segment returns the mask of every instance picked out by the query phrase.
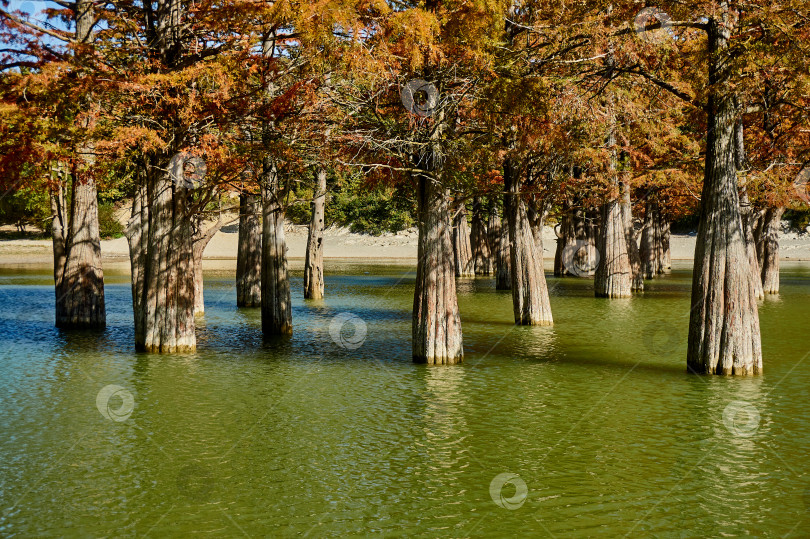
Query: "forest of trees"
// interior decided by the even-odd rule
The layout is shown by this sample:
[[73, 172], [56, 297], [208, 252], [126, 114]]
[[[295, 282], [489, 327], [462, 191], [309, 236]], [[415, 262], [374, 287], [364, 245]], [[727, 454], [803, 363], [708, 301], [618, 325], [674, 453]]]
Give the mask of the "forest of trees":
[[325, 223], [371, 220], [360, 229], [378, 231], [416, 225], [419, 237], [413, 312], [413, 359], [433, 364], [455, 364], [463, 359], [462, 327], [456, 295], [456, 278], [494, 274], [497, 289], [510, 289], [516, 325], [552, 325], [553, 317], [543, 266], [543, 225], [553, 223], [558, 236], [553, 274], [594, 280], [594, 294], [609, 301], [642, 292], [646, 281], [669, 271], [670, 225], [688, 216], [698, 216], [687, 356], [688, 370], [696, 373], [751, 375], [763, 372], [757, 300], [779, 290], [778, 236], [784, 212], [807, 210], [810, 173], [810, 8], [805, 0], [660, 2], [655, 7], [627, 1], [565, 3], [534, 0], [313, 0], [307, 1], [55, 0], [38, 16], [7, 8], [0, 10], [3, 47], [0, 53], [0, 181], [8, 201], [45, 207], [53, 246], [57, 327], [94, 329], [106, 325], [99, 213], [112, 200], [125, 200], [131, 216], [124, 232], [130, 247], [135, 346], [143, 351], [167, 353], [195, 350], [195, 317], [203, 312], [202, 257], [206, 245], [223, 223], [222, 214], [239, 206], [238, 306], [261, 309], [262, 333], [269, 338], [294, 332], [284, 231], [285, 216], [309, 219], [303, 297], [323, 298], [323, 232]]

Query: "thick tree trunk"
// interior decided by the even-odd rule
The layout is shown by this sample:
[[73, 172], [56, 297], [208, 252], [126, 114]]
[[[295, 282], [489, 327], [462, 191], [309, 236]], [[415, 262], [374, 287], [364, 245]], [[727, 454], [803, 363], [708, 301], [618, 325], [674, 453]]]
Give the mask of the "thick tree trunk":
[[262, 328], [264, 336], [288, 335], [292, 334], [292, 322], [290, 288], [287, 271], [286, 245], [284, 231], [284, 217], [279, 180], [275, 165], [268, 162], [265, 166], [265, 179], [262, 187], [263, 217], [261, 285], [261, 306]]
[[643, 276], [647, 279], [653, 279], [657, 275], [663, 272], [662, 263], [662, 231], [660, 227], [661, 222], [659, 214], [658, 202], [651, 193], [649, 194], [645, 203], [645, 212], [644, 223], [641, 237], [640, 254]]
[[474, 271], [476, 275], [488, 275], [492, 273], [491, 257], [488, 242], [487, 230], [483, 215], [483, 208], [479, 198], [474, 196], [473, 203], [473, 211], [471, 237], [471, 244], [473, 256]]
[[701, 199], [701, 208], [694, 263], [687, 363], [690, 371], [698, 373], [733, 375], [751, 375], [763, 372], [759, 322], [756, 299], [741, 221], [735, 161], [735, 105], [728, 79], [732, 63], [729, 58], [728, 41], [732, 28], [728, 3], [723, 1], [720, 12], [723, 21], [713, 18], [708, 20], [709, 83], [711, 88], [708, 101], [707, 144], [704, 184]]
[[454, 364], [462, 360], [463, 353], [461, 324], [456, 295], [455, 268], [456, 258], [453, 247], [454, 227], [451, 227], [448, 193], [435, 178], [419, 174], [417, 195], [418, 203], [418, 258], [413, 309], [412, 340], [414, 361], [432, 364]]
[[622, 182], [622, 201], [621, 205], [627, 250], [631, 271], [631, 291], [642, 291], [644, 287], [641, 260], [634, 225], [634, 221], [632, 213], [632, 206], [630, 185], [626, 182]]
[[194, 271], [194, 311], [195, 315], [200, 315], [204, 314], [204, 292], [203, 269], [202, 260], [204, 251], [210, 241], [214, 236], [222, 227], [225, 224], [220, 215], [218, 221], [207, 230], [202, 231], [203, 223], [198, 222], [192, 236], [192, 247]]
[[241, 194], [240, 199], [240, 209], [236, 281], [237, 307], [261, 307], [261, 279], [262, 241], [261, 209], [258, 196], [249, 194]]
[[467, 221], [465, 204], [462, 202], [458, 202], [453, 213], [453, 249], [455, 264], [455, 273], [457, 277], [468, 277], [475, 276], [469, 229]]
[[[740, 182], [740, 210], [743, 233], [749, 264], [751, 268], [752, 285], [754, 289], [754, 294], [757, 299], [764, 299], [764, 292], [760, 275], [760, 267], [757, 258], [752, 221], [753, 209], [750, 203], [747, 187], [747, 179], [743, 175]], [[746, 154], [744, 142], [744, 128], [741, 118], [735, 124], [735, 165], [738, 171], [744, 169], [746, 165]]]
[[596, 297], [619, 298], [630, 297], [632, 288], [632, 271], [628, 254], [623, 215], [620, 199], [614, 199], [609, 201], [602, 206], [602, 225], [597, 240], [597, 250], [599, 254], [599, 261], [595, 275], [595, 293]]
[[781, 223], [781, 218], [785, 208], [775, 208], [771, 207], [766, 210], [764, 216], [764, 244], [761, 277], [762, 288], [765, 294], [779, 294], [779, 235]]
[[194, 312], [194, 275], [192, 245], [191, 220], [187, 210], [187, 189], [174, 185], [168, 174], [149, 171], [141, 176], [147, 184], [138, 187], [133, 206], [133, 213], [127, 230], [132, 268], [133, 307], [135, 319], [136, 348], [141, 351], [164, 353], [194, 351], [196, 347]]
[[311, 207], [312, 212], [308, 235], [308, 240], [305, 257], [304, 276], [304, 298], [309, 299], [322, 299], [324, 295], [323, 254], [323, 240], [325, 205], [326, 189], [326, 170], [318, 170], [317, 175], [317, 183]]
[[520, 193], [520, 177], [509, 161], [504, 164], [504, 180], [506, 192], [504, 206], [508, 218], [509, 238], [511, 246], [510, 257], [512, 273], [512, 289], [513, 309], [516, 325], [552, 325], [553, 321], [543, 266], [542, 252], [538, 252], [536, 243], [528, 218], [525, 204]]

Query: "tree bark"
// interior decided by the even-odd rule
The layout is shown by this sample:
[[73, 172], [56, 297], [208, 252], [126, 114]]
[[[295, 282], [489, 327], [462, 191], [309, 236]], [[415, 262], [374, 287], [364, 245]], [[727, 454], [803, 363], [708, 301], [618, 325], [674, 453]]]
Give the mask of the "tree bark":
[[451, 226], [448, 194], [437, 178], [421, 174], [417, 177], [418, 223], [418, 258], [413, 310], [412, 339], [414, 361], [432, 364], [454, 364], [462, 361], [463, 353], [461, 324], [456, 295], [455, 270], [456, 258], [453, 247], [453, 241], [457, 228]]
[[765, 211], [764, 218], [764, 241], [763, 250], [764, 254], [762, 262], [761, 279], [762, 287], [764, 294], [778, 294], [780, 282], [779, 277], [779, 235], [781, 223], [781, 218], [784, 212], [784, 208], [780, 207], [770, 207]]
[[554, 264], [554, 275], [559, 277], [572, 275], [566, 266], [565, 256], [575, 247], [576, 241], [576, 234], [574, 210], [569, 200], [564, 200], [562, 212], [558, 226], [555, 231], [557, 237]]
[[309, 299], [322, 299], [324, 295], [323, 256], [323, 240], [325, 205], [326, 189], [326, 170], [317, 170], [317, 183], [311, 207], [312, 213], [308, 233], [308, 241], [306, 249], [304, 271], [304, 298]]
[[453, 221], [453, 248], [455, 264], [455, 272], [457, 277], [469, 277], [475, 275], [474, 268], [468, 223], [467, 224], [466, 210], [464, 202], [458, 202], [455, 209]]
[[192, 236], [192, 246], [194, 273], [194, 311], [195, 315], [200, 315], [204, 314], [204, 292], [203, 269], [202, 260], [204, 251], [210, 241], [214, 236], [222, 227], [224, 223], [220, 215], [218, 221], [208, 229], [204, 231], [202, 230], [203, 224], [200, 220], [197, 224]]
[[762, 359], [759, 323], [756, 300], [741, 221], [735, 161], [734, 132], [736, 107], [729, 80], [731, 64], [728, 41], [733, 26], [727, 1], [720, 4], [721, 20], [713, 17], [708, 20], [709, 83], [706, 164], [694, 263], [687, 363], [690, 371], [697, 373], [732, 375], [752, 375], [762, 373]]
[[473, 202], [473, 214], [472, 218], [471, 243], [473, 257], [474, 271], [476, 275], [488, 275], [492, 273], [491, 257], [488, 242], [487, 230], [483, 215], [483, 208], [479, 197], [474, 197]]
[[508, 221], [504, 216], [498, 219], [497, 233], [498, 231], [497, 242], [497, 249], [495, 254], [496, 264], [496, 290], [511, 290], [511, 256]]
[[622, 200], [621, 207], [624, 226], [624, 232], [631, 272], [631, 291], [641, 291], [644, 289], [643, 276], [641, 265], [641, 260], [634, 225], [634, 221], [632, 213], [632, 206], [630, 185], [626, 182], [622, 182]]
[[[753, 209], [748, 196], [747, 179], [744, 175], [737, 175], [741, 176], [740, 187], [740, 210], [743, 233], [749, 264], [751, 268], [752, 285], [754, 289], [754, 294], [757, 299], [763, 299], [765, 295], [760, 277], [760, 267], [757, 258], [756, 248], [752, 226]], [[735, 125], [735, 166], [738, 171], [744, 169], [746, 164], [746, 155], [744, 141], [744, 129], [742, 120], [738, 119]]]
[[133, 205], [133, 211], [127, 230], [132, 268], [133, 305], [135, 324], [136, 348], [142, 351], [162, 353], [195, 351], [196, 347], [194, 312], [194, 275], [192, 245], [191, 218], [187, 210], [187, 189], [175, 185], [167, 174], [153, 171], [167, 168], [163, 166], [142, 173]]
[[262, 330], [265, 337], [281, 335], [291, 335], [293, 330], [292, 323], [290, 288], [287, 271], [286, 245], [284, 231], [284, 218], [279, 179], [275, 165], [268, 160], [265, 164], [265, 177], [262, 188], [263, 216], [261, 284], [261, 306]]
[[513, 308], [516, 325], [553, 325], [553, 320], [543, 266], [542, 252], [538, 252], [536, 241], [529, 222], [525, 204], [521, 197], [520, 180], [518, 172], [508, 160], [504, 165], [504, 180], [506, 192], [504, 203], [505, 212], [508, 218], [509, 236], [511, 247], [510, 253]]
[[262, 238], [261, 210], [258, 196], [250, 194], [241, 194], [240, 199], [240, 214], [238, 238], [238, 246], [236, 280], [237, 306], [254, 308], [261, 306], [261, 280]]

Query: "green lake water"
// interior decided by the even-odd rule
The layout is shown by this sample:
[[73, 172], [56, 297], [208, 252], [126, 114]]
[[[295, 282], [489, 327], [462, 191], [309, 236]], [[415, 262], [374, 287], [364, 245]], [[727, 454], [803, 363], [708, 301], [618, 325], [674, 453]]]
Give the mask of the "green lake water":
[[236, 309], [232, 273], [206, 274], [206, 315], [198, 323], [198, 353], [165, 357], [134, 353], [128, 276], [107, 272], [108, 329], [95, 333], [67, 333], [53, 327], [53, 281], [48, 271], [0, 269], [0, 536], [186, 536], [585, 537], [810, 536], [810, 266], [783, 263], [781, 294], [760, 303], [765, 375], [747, 379], [695, 376], [686, 373], [685, 355], [691, 269], [682, 262], [670, 276], [648, 283], [646, 292], [630, 300], [595, 300], [589, 280], [549, 278], [554, 327], [514, 327], [509, 293], [495, 291], [492, 279], [460, 280], [458, 290], [464, 334], [465, 363], [455, 367], [430, 367], [411, 363], [410, 344], [413, 267], [327, 263], [326, 301], [303, 301], [301, 272], [292, 272], [294, 334], [291, 339], [262, 342], [258, 310]]

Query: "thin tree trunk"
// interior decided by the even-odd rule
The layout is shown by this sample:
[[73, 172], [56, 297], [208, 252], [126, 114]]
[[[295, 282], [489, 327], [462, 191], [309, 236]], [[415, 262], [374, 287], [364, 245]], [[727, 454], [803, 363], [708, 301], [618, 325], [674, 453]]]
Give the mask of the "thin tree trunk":
[[66, 318], [64, 303], [63, 279], [66, 262], [66, 256], [68, 229], [68, 220], [66, 204], [64, 193], [64, 188], [60, 179], [57, 183], [57, 187], [50, 194], [52, 225], [52, 236], [54, 263], [55, 303], [56, 321]]
[[498, 212], [498, 208], [493, 201], [490, 205], [487, 232], [487, 238], [490, 256], [490, 262], [493, 274], [497, 275], [499, 265], [498, 256], [498, 252], [500, 240], [501, 228], [501, 220]]
[[662, 231], [660, 227], [659, 209], [657, 201], [652, 193], [649, 193], [645, 203], [645, 212], [644, 223], [641, 236], [640, 255], [642, 267], [642, 272], [645, 279], [653, 279], [664, 270], [661, 267], [662, 257], [660, 252], [662, 248]]
[[512, 289], [513, 309], [516, 325], [553, 325], [553, 320], [543, 266], [542, 252], [537, 252], [537, 245], [528, 219], [525, 205], [520, 194], [520, 179], [517, 171], [508, 160], [504, 165], [504, 180], [506, 192], [504, 204], [509, 226], [509, 236], [511, 247], [510, 257], [512, 272]]
[[720, 7], [720, 20], [713, 17], [708, 20], [709, 85], [706, 164], [694, 263], [687, 363], [690, 371], [698, 373], [733, 375], [749, 375], [762, 373], [762, 358], [759, 323], [756, 300], [741, 221], [735, 161], [735, 101], [728, 80], [732, 64], [727, 43], [733, 27], [728, 2], [722, 1]]
[[473, 210], [471, 236], [471, 244], [473, 255], [474, 271], [476, 275], [487, 275], [492, 274], [491, 259], [488, 242], [487, 230], [483, 215], [483, 208], [479, 197], [474, 197], [473, 202]]
[[565, 259], [574, 247], [575, 249], [576, 239], [576, 230], [574, 210], [567, 199], [563, 203], [563, 208], [558, 227], [556, 227], [555, 232], [557, 236], [554, 264], [554, 275], [559, 277], [573, 275], [567, 266], [570, 262]]
[[287, 271], [286, 245], [284, 231], [284, 218], [278, 174], [274, 164], [268, 159], [265, 164], [265, 180], [262, 187], [263, 217], [261, 285], [261, 302], [262, 330], [265, 337], [292, 334], [292, 323], [290, 289]]
[[469, 227], [467, 221], [465, 203], [459, 202], [454, 213], [453, 226], [453, 248], [455, 263], [455, 272], [457, 277], [467, 277], [475, 275], [470, 239]]
[[[133, 305], [136, 328], [136, 348], [142, 351], [164, 353], [194, 351], [196, 347], [194, 312], [194, 275], [192, 245], [191, 220], [187, 210], [187, 189], [174, 185], [167, 174], [148, 171], [144, 176], [146, 187], [139, 186], [133, 206], [133, 213], [127, 232], [130, 248], [133, 285]], [[182, 177], [182, 170], [169, 173]]]
[[503, 216], [500, 221], [498, 243], [498, 247], [496, 257], [497, 263], [496, 286], [496, 290], [511, 290], [512, 284], [512, 277], [511, 252], [508, 220]]
[[261, 209], [258, 195], [242, 194], [240, 198], [240, 214], [238, 238], [237, 270], [236, 277], [237, 307], [261, 307], [261, 285], [262, 233]]
[[194, 270], [194, 311], [195, 315], [200, 315], [204, 314], [204, 292], [203, 269], [202, 260], [204, 251], [210, 241], [221, 228], [225, 224], [220, 215], [218, 221], [207, 230], [203, 232], [202, 228], [203, 223], [199, 222], [197, 227], [192, 237], [192, 246]]
[[785, 209], [780, 207], [775, 208], [771, 207], [766, 210], [764, 217], [764, 252], [761, 276], [762, 287], [765, 294], [778, 294], [780, 282], [779, 277], [779, 235], [781, 223], [781, 218]]
[[456, 259], [453, 247], [454, 230], [450, 223], [449, 195], [437, 179], [419, 174], [417, 195], [418, 205], [418, 259], [413, 308], [412, 341], [414, 361], [432, 364], [455, 364], [462, 360], [463, 352], [461, 324], [457, 301], [454, 268]]
[[660, 241], [660, 247], [657, 251], [660, 255], [660, 259], [659, 266], [663, 273], [669, 272], [672, 266], [671, 261], [670, 232], [670, 228], [671, 224], [660, 214], [660, 222], [659, 229], [661, 230]]
[[323, 254], [323, 240], [325, 205], [326, 189], [326, 170], [318, 170], [317, 175], [317, 183], [311, 207], [312, 212], [308, 235], [308, 241], [306, 249], [304, 271], [304, 298], [309, 299], [322, 299], [324, 295]]
[[631, 283], [631, 291], [642, 291], [644, 287], [641, 265], [641, 259], [634, 227], [634, 222], [632, 212], [631, 190], [628, 182], [622, 182], [622, 201], [621, 205], [627, 249], [628, 257], [630, 264], [632, 278]]

